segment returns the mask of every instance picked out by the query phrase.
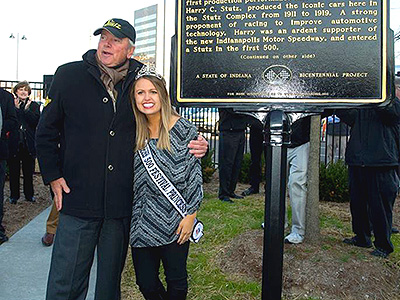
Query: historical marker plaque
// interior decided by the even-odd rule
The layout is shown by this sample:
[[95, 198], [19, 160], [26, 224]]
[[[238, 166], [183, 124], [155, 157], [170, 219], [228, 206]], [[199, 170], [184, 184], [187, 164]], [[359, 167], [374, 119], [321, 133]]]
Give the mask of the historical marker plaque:
[[177, 101], [183, 103], [248, 103], [264, 105], [268, 103], [295, 103], [323, 105], [330, 103], [354, 105], [368, 103], [381, 103], [387, 99], [387, 75], [388, 69], [387, 56], [388, 0], [365, 0], [360, 1], [342, 0], [177, 0]]

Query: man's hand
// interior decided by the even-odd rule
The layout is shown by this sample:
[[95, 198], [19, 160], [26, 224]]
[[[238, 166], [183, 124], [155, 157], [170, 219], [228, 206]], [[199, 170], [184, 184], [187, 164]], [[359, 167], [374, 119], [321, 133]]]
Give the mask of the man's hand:
[[189, 149], [190, 148], [189, 152], [195, 156], [197, 158], [201, 158], [206, 154], [208, 147], [208, 142], [203, 136], [199, 135], [197, 140], [192, 140], [188, 145]]
[[64, 178], [60, 178], [50, 182], [50, 184], [51, 188], [54, 193], [54, 201], [58, 212], [59, 211], [60, 211], [62, 207], [62, 194], [63, 192], [68, 193], [70, 192], [70, 189], [67, 184]]
[[196, 217], [196, 213], [195, 213], [191, 215], [187, 215], [180, 223], [176, 232], [177, 236], [178, 234], [179, 236], [177, 243], [181, 245], [182, 244], [186, 242], [190, 237], [193, 229], [195, 217]]

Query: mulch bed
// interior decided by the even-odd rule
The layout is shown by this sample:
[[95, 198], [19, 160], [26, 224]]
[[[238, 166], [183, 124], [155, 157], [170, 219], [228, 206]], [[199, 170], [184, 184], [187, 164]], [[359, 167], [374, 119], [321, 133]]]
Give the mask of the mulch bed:
[[[27, 224], [40, 213], [51, 204], [51, 199], [49, 187], [44, 185], [40, 175], [38, 174], [34, 174], [34, 196], [37, 201], [33, 203], [26, 201], [23, 192], [22, 186], [23, 178], [21, 178], [21, 194], [20, 198], [16, 204], [10, 204], [8, 200], [10, 194], [9, 183], [7, 180], [5, 183], [4, 194], [4, 212], [3, 225], [6, 229], [6, 233], [9, 237], [11, 236], [20, 229]], [[43, 232], [45, 232], [45, 224], [43, 224]]]

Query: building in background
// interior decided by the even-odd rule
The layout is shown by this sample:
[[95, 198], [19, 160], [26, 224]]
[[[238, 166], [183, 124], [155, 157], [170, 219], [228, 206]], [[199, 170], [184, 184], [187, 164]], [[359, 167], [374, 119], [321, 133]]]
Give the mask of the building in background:
[[136, 40], [135, 44], [136, 48], [135, 51], [134, 58], [142, 62], [150, 65], [156, 67], [157, 49], [157, 9], [158, 5], [156, 4], [151, 6], [141, 9], [135, 11], [134, 16], [134, 25], [136, 32]]

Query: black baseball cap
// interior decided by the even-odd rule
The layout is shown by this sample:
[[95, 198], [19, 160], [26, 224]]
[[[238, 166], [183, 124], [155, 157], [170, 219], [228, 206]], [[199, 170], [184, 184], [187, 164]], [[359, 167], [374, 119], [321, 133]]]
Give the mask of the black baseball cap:
[[114, 18], [109, 20], [103, 25], [103, 27], [97, 29], [94, 33], [95, 36], [101, 34], [102, 30], [106, 30], [108, 31], [113, 35], [118, 38], [123, 38], [127, 37], [128, 38], [135, 44], [136, 34], [134, 27], [127, 21], [122, 19]]

